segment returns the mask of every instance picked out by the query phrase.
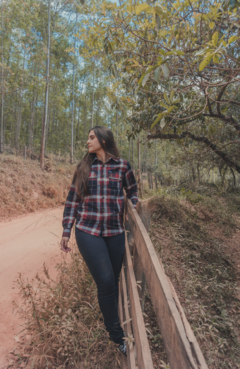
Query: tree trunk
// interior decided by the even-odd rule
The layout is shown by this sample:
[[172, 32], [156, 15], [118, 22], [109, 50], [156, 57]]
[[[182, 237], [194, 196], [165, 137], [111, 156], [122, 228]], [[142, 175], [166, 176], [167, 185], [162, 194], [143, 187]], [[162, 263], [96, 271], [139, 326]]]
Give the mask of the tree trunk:
[[29, 130], [29, 156], [31, 159], [32, 150], [33, 134], [34, 120], [35, 114], [35, 110], [37, 95], [37, 87], [34, 92], [34, 95], [32, 103], [31, 114]]
[[93, 79], [92, 94], [92, 115], [91, 124], [91, 128], [93, 128], [93, 124], [94, 110], [94, 80], [95, 66], [95, 62], [94, 60], [93, 67]]
[[236, 178], [234, 172], [232, 168], [230, 168], [233, 178], [233, 186], [236, 186]]
[[53, 102], [54, 90], [54, 86], [53, 88], [53, 92], [51, 98], [49, 98], [48, 107], [48, 111], [46, 127], [45, 136], [45, 152], [48, 144], [49, 133], [49, 129], [51, 116], [51, 109]]
[[132, 136], [132, 169], [134, 169], [134, 140]]
[[84, 144], [85, 146], [86, 134], [86, 117], [87, 105], [86, 101], [87, 97], [85, 92], [85, 96], [84, 109]]
[[[77, 121], [76, 136], [76, 141], [79, 141], [80, 137], [79, 132], [79, 123], [80, 119], [79, 121], [80, 111], [80, 104], [79, 102], [78, 113]], [[75, 149], [76, 147], [76, 142], [75, 144]]]
[[151, 182], [150, 177], [150, 173], [151, 172], [147, 171], [148, 179], [149, 189], [151, 189]]
[[194, 165], [192, 162], [192, 169], [191, 167], [192, 171], [192, 177], [194, 183], [196, 179], [196, 177]]
[[[53, 108], [52, 114], [51, 125], [49, 130], [49, 132], [50, 130], [49, 135], [52, 137], [54, 130], [54, 125], [56, 113], [56, 103], [55, 101]], [[51, 152], [53, 148], [51, 144], [50, 146]]]
[[[15, 137], [15, 145], [17, 152], [19, 149], [19, 145], [20, 133], [22, 117], [22, 104], [23, 100], [22, 91], [24, 89], [25, 77], [23, 74], [23, 82], [21, 83], [19, 95], [19, 102], [18, 109], [16, 126]], [[23, 73], [24, 75], [25, 67], [25, 56], [26, 52], [24, 50], [23, 68]]]
[[200, 175], [200, 166], [198, 162], [197, 166], [198, 180], [200, 181], [201, 176]]
[[49, 87], [49, 79], [50, 59], [50, 31], [51, 11], [51, 2], [52, 1], [48, 0], [48, 33], [47, 50], [46, 71], [46, 83], [45, 98], [44, 115], [42, 125], [41, 149], [40, 156], [40, 164], [42, 171], [44, 168], [44, 161], [45, 145], [45, 141], [46, 127], [48, 115], [48, 107]]
[[4, 74], [3, 65], [3, 2], [2, 0], [1, 7], [1, 21], [2, 25], [1, 36], [1, 44], [2, 58], [2, 62], [1, 75], [2, 73], [1, 80], [1, 120], [0, 137], [0, 153], [3, 153], [3, 128], [4, 110], [4, 81], [3, 72]]
[[138, 168], [140, 172], [140, 141], [139, 136], [137, 140], [138, 155]]
[[145, 141], [145, 172], [149, 171], [148, 170], [147, 168], [148, 166], [148, 148], [147, 141]]
[[[71, 128], [71, 148], [70, 159], [70, 163], [73, 164], [73, 155], [74, 137], [74, 113], [75, 95], [75, 61], [74, 59], [73, 66], [73, 72], [72, 89], [72, 111]], [[74, 52], [75, 54], [76, 44], [76, 36], [74, 39]], [[77, 11], [76, 13], [76, 26], [77, 24]], [[75, 58], [75, 55], [74, 56]]]
[[116, 143], [118, 147], [118, 110], [116, 107]]
[[131, 139], [129, 137], [129, 145], [128, 158], [129, 163], [130, 161], [130, 141]]
[[157, 141], [155, 141], [155, 169], [157, 166]]

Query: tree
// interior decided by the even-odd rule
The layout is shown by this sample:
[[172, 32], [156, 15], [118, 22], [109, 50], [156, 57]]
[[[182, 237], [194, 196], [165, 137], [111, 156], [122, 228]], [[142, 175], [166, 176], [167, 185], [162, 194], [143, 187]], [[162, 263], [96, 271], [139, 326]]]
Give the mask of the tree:
[[48, 108], [49, 88], [49, 82], [50, 74], [49, 76], [50, 64], [50, 41], [51, 31], [50, 27], [51, 23], [51, 2], [52, 1], [48, 0], [48, 24], [47, 43], [47, 47], [46, 68], [46, 84], [45, 97], [44, 114], [42, 126], [41, 150], [40, 155], [40, 163], [41, 169], [44, 169], [44, 159], [45, 145], [46, 127], [48, 116]]
[[4, 105], [4, 85], [3, 72], [4, 74], [3, 63], [4, 59], [3, 58], [3, 2], [2, 0], [1, 7], [1, 52], [2, 56], [1, 61], [2, 65], [1, 70], [1, 118], [0, 137], [0, 153], [3, 153], [3, 123]]
[[[119, 7], [114, 4], [103, 3], [101, 8], [102, 12], [102, 20], [97, 23], [89, 36], [89, 43], [95, 44], [101, 51], [102, 58], [106, 54], [108, 60], [110, 55], [115, 67], [121, 74], [127, 91], [133, 91], [136, 95], [137, 103], [133, 106], [135, 117], [134, 132], [138, 132], [140, 128], [148, 132], [148, 139], [194, 140], [206, 145], [230, 167], [240, 172], [239, 153], [239, 144], [234, 157], [230, 157], [228, 151], [221, 148], [222, 144], [235, 145], [240, 133], [239, 113], [235, 117], [231, 111], [240, 104], [238, 88], [239, 80], [239, 47], [240, 43], [239, 32], [239, 12], [237, 2], [191, 1], [186, 0], [181, 2], [144, 3], [133, 6], [126, 3]], [[102, 34], [102, 41], [98, 38]]]

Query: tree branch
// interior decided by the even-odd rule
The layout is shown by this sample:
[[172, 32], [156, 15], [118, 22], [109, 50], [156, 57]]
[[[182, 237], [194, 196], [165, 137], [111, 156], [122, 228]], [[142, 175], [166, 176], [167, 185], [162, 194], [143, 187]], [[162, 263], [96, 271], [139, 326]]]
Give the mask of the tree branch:
[[223, 116], [222, 115], [220, 108], [220, 103], [221, 97], [222, 97], [225, 90], [228, 85], [228, 83], [226, 83], [225, 86], [223, 86], [219, 93], [217, 97], [217, 102], [218, 100], [217, 105], [217, 111], [219, 116]]
[[240, 124], [231, 116], [233, 115], [228, 116], [224, 116], [221, 112], [220, 115], [216, 114], [204, 114], [206, 113], [202, 114], [207, 117], [216, 118], [222, 120], [224, 122], [229, 124], [235, 128], [238, 132], [240, 135]]
[[195, 141], [204, 143], [222, 159], [229, 167], [235, 169], [239, 174], [240, 172], [240, 165], [239, 165], [234, 162], [223, 152], [213, 143], [206, 137], [202, 136], [196, 136], [192, 134], [189, 132], [183, 132], [179, 135], [175, 134], [164, 134], [160, 132], [154, 135], [147, 135], [147, 139], [182, 139], [188, 137]]

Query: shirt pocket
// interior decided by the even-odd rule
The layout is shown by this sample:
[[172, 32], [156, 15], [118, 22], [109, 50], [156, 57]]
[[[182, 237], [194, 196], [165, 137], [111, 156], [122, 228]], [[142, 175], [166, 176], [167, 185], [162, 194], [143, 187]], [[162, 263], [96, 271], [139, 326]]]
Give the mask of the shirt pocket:
[[122, 180], [121, 176], [118, 171], [110, 170], [108, 171], [109, 187], [111, 188], [120, 190], [121, 188], [122, 190]]

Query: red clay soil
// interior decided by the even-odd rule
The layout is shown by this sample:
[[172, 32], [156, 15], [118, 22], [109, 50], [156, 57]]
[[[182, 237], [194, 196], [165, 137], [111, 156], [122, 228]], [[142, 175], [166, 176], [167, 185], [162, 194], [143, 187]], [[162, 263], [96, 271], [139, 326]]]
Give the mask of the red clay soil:
[[12, 301], [19, 301], [15, 282], [20, 272], [23, 278], [28, 278], [30, 281], [37, 273], [41, 276], [43, 269], [43, 263], [45, 262], [50, 274], [53, 279], [56, 275], [56, 269], [53, 267], [60, 261], [62, 257], [69, 258], [71, 256], [62, 253], [59, 246], [62, 230], [61, 220], [62, 221], [63, 206], [55, 209], [38, 212], [19, 217], [10, 221], [0, 223], [0, 232], [1, 236], [0, 241], [1, 252], [0, 273], [0, 294], [1, 298], [0, 313], [0, 369], [4, 369], [8, 367], [9, 361], [9, 352], [14, 349], [23, 329], [21, 325], [23, 323], [18, 317], [14, 311]]

